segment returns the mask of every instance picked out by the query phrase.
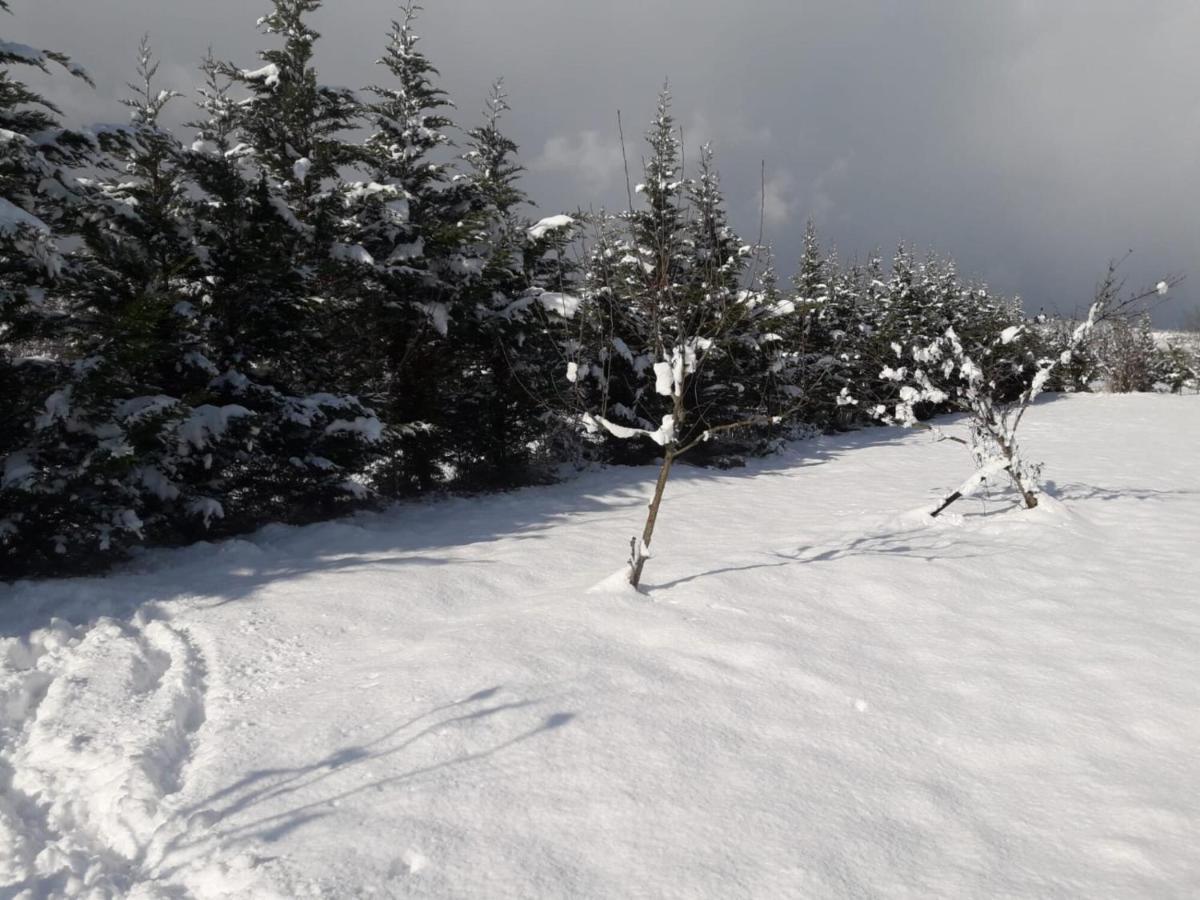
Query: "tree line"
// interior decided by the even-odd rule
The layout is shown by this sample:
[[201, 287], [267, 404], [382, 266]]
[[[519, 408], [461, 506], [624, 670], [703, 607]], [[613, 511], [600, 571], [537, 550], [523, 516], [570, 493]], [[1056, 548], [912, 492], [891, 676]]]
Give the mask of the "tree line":
[[[88, 75], [62, 53], [0, 42], [0, 578], [82, 571], [105, 566], [138, 544], [172, 545], [244, 532], [267, 522], [304, 523], [393, 499], [445, 489], [492, 490], [549, 479], [562, 462], [662, 463], [658, 497], [677, 457], [723, 467], [771, 450], [801, 427], [835, 431], [896, 418], [916, 420], [955, 407], [954, 394], [895, 375], [911, 355], [954, 334], [961, 358], [987, 360], [987, 393], [1001, 403], [1021, 398], [1045, 364], [1073, 347], [1072, 363], [1052, 366], [1038, 390], [1085, 386], [1099, 366], [1062, 325], [1026, 322], [1019, 305], [961, 277], [951, 261], [900, 250], [843, 265], [808, 228], [794, 279], [781, 284], [770, 246], [738, 236], [728, 222], [713, 152], [703, 147], [694, 171], [683, 172], [681, 140], [664, 90], [647, 133], [644, 170], [624, 210], [530, 218], [516, 145], [503, 131], [508, 99], [498, 82], [474, 125], [460, 125], [414, 30], [418, 7], [406, 4], [381, 40], [377, 81], [360, 92], [326, 86], [313, 65], [315, 0], [275, 0], [258, 25], [267, 45], [252, 68], [210, 57], [202, 62], [194, 116], [181, 134], [163, 125], [164, 109], [185, 100], [160, 84], [149, 43], [138, 50], [124, 127], [67, 128], [54, 106], [20, 79], [30, 67], [86, 82]], [[639, 574], [654, 519], [630, 555]]]

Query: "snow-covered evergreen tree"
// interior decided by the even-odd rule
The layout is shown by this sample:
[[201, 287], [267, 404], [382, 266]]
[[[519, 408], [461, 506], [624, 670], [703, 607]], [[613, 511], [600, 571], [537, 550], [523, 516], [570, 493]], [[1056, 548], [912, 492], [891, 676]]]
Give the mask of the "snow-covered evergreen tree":
[[444, 359], [454, 294], [463, 274], [452, 271], [452, 262], [467, 239], [465, 189], [456, 181], [448, 157], [450, 120], [443, 112], [452, 104], [435, 82], [437, 71], [420, 49], [414, 26], [420, 7], [411, 2], [402, 7], [400, 20], [393, 21], [379, 65], [388, 75], [368, 88], [358, 114], [370, 131], [356, 149], [364, 180], [346, 185], [343, 215], [355, 243], [361, 248], [359, 278], [347, 288], [336, 326], [338, 367], [348, 385], [395, 427], [372, 469], [372, 483], [393, 496], [433, 485], [440, 477], [437, 416], [443, 405], [438, 366]]
[[[96, 173], [83, 180], [88, 190], [80, 211], [82, 246], [62, 290], [71, 315], [72, 345], [64, 356], [72, 362], [71, 378], [59, 390], [70, 399], [70, 410], [58, 426], [66, 433], [52, 438], [60, 448], [74, 447], [71, 476], [61, 475], [81, 499], [79, 515], [91, 516], [102, 547], [111, 551], [148, 536], [162, 541], [200, 532], [185, 523], [190, 514], [200, 524], [212, 517], [212, 508], [175, 484], [180, 446], [195, 411], [187, 399], [203, 388], [213, 368], [203, 353], [195, 312], [202, 294], [201, 271], [192, 234], [194, 206], [183, 166], [184, 151], [177, 139], [160, 125], [160, 115], [177, 93], [156, 86], [157, 67], [145, 38], [138, 54], [137, 78], [125, 103], [130, 110], [129, 126], [102, 131], [99, 142], [104, 154], [96, 160]], [[101, 495], [120, 490], [117, 502]]]
[[460, 178], [470, 207], [462, 218], [469, 228], [468, 240], [453, 263], [460, 276], [457, 286], [453, 329], [445, 355], [451, 367], [443, 383], [446, 393], [441, 422], [451, 438], [449, 462], [459, 478], [470, 484], [494, 486], [520, 480], [522, 467], [529, 455], [528, 445], [537, 437], [538, 399], [529, 382], [539, 367], [528, 365], [530, 356], [541, 343], [523, 340], [527, 311], [513, 304], [529, 287], [525, 269], [526, 222], [518, 214], [525, 197], [518, 184], [522, 169], [516, 161], [517, 146], [501, 129], [502, 118], [509, 108], [502, 82], [497, 81], [487, 99], [482, 123], [468, 130], [462, 159], [466, 170]]
[[1161, 374], [1158, 348], [1152, 332], [1149, 315], [1140, 315], [1132, 319], [1118, 318], [1106, 323], [1097, 332], [1093, 346], [1100, 362], [1100, 373], [1104, 381], [1106, 390], [1117, 393], [1152, 391]]
[[801, 258], [793, 280], [790, 300], [792, 314], [785, 325], [784, 338], [790, 355], [786, 376], [795, 396], [803, 399], [802, 416], [808, 423], [824, 429], [832, 428], [838, 419], [838, 397], [847, 380], [838, 359], [842, 334], [838, 331], [841, 311], [835, 304], [835, 284], [840, 274], [835, 256], [825, 256], [821, 251], [814, 223], [810, 220], [806, 225]]
[[[20, 67], [64, 70], [69, 76], [87, 80], [86, 73], [61, 53], [0, 40], [0, 385], [0, 562], [0, 574], [51, 570], [76, 542], [94, 544], [95, 533], [80, 534], [65, 521], [80, 502], [60, 475], [59, 464], [74, 455], [69, 449], [64, 455], [51, 433], [61, 430], [70, 410], [71, 397], [60, 388], [73, 372], [66, 358], [74, 334], [69, 311], [59, 293], [71, 267], [65, 256], [64, 239], [71, 237], [81, 192], [72, 171], [85, 164], [94, 148], [88, 138], [60, 127], [55, 106], [19, 79]], [[8, 5], [0, 0], [0, 11], [9, 12]]]
[[[359, 158], [344, 132], [354, 121], [356, 102], [347, 90], [321, 86], [311, 60], [317, 36], [305, 19], [321, 5], [314, 0], [278, 0], [259, 25], [267, 35], [281, 37], [283, 46], [261, 51], [262, 66], [251, 71], [209, 61], [189, 169], [205, 199], [198, 209], [197, 235], [205, 270], [202, 309], [215, 374], [209, 382], [208, 407], [233, 415], [248, 428], [244, 444], [228, 453], [198, 453], [213, 485], [221, 487], [225, 527], [233, 529], [272, 519], [295, 521], [325, 515], [367, 495], [362, 473], [374, 460], [386, 430], [380, 419], [353, 394], [339, 390], [334, 326], [363, 267], [362, 248], [345, 240], [346, 195], [355, 189], [342, 181], [341, 168]], [[238, 87], [249, 93], [243, 100], [232, 95]]]

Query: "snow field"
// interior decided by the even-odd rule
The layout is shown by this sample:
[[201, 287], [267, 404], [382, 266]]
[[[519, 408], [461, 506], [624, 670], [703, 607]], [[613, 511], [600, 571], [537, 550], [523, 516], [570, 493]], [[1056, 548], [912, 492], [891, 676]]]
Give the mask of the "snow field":
[[1019, 511], [1007, 495], [964, 500], [937, 521], [924, 514], [972, 465], [963, 447], [888, 428], [816, 440], [732, 474], [680, 468], [669, 484], [641, 594], [606, 581], [640, 528], [653, 479], [649, 470], [607, 470], [547, 488], [428, 504], [301, 529], [269, 528], [244, 541], [150, 554], [111, 577], [11, 585], [0, 600], [0, 895], [36, 897], [609, 897], [1131, 897], [1191, 897], [1200, 889], [1200, 759], [1200, 559], [1200, 475], [1191, 456], [1200, 436], [1200, 403], [1189, 397], [1084, 395], [1032, 408], [1021, 442], [1032, 459], [1045, 459], [1048, 495], [1036, 511]]

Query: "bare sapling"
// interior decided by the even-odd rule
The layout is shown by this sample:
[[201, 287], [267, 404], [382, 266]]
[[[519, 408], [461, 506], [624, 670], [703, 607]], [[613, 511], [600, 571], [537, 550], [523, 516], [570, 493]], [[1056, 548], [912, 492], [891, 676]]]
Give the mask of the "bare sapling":
[[586, 432], [626, 440], [648, 440], [662, 448], [659, 469], [642, 532], [631, 539], [626, 580], [635, 587], [639, 586], [660, 517], [667, 482], [679, 458], [722, 433], [778, 421], [751, 390], [739, 393], [704, 371], [724, 364], [734, 351], [754, 342], [757, 329], [779, 313], [761, 291], [741, 287], [743, 280], [755, 280], [748, 268], [759, 248], [743, 243], [727, 225], [711, 149], [702, 148], [696, 179], [684, 179], [681, 146], [670, 113], [669, 95], [664, 89], [648, 137], [650, 154], [644, 165], [644, 182], [628, 193], [642, 196], [641, 208], [605, 218], [590, 253], [580, 317], [589, 327], [566, 371], [580, 407], [579, 422]]

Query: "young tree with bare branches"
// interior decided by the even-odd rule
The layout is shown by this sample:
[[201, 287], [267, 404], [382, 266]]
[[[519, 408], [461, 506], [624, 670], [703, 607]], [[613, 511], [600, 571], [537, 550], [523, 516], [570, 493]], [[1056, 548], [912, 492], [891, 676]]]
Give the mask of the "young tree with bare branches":
[[711, 148], [702, 148], [696, 179], [684, 177], [681, 144], [670, 110], [670, 94], [664, 89], [648, 136], [649, 154], [636, 193], [644, 198], [643, 207], [606, 218], [592, 248], [580, 313], [585, 332], [565, 373], [584, 412], [579, 416], [585, 430], [623, 440], [649, 440], [662, 449], [659, 472], [642, 535], [632, 538], [627, 580], [636, 587], [640, 583], [670, 472], [679, 458], [721, 434], [766, 423], [773, 418], [757, 393], [712, 377], [717, 362], [755, 338], [778, 312], [760, 292], [743, 288], [756, 249], [740, 240], [728, 225]]

